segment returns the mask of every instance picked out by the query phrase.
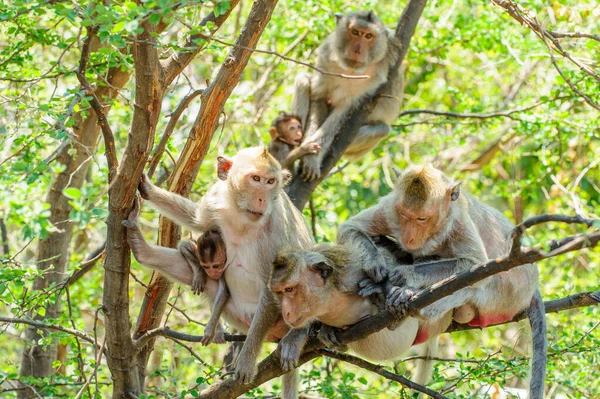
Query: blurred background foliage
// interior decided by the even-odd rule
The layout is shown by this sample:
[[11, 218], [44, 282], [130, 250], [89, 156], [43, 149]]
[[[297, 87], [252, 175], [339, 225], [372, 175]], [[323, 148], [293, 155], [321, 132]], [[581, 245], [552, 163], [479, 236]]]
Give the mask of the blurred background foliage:
[[[409, 164], [430, 162], [464, 182], [466, 189], [517, 222], [544, 213], [578, 214], [596, 218], [600, 207], [600, 114], [557, 73], [545, 42], [492, 3], [473, 0], [430, 0], [419, 23], [405, 62], [405, 93], [403, 110], [390, 135], [375, 151], [354, 164], [343, 163], [313, 194], [317, 240], [334, 242], [337, 226], [390, 191], [394, 176], [393, 167], [403, 168]], [[210, 28], [196, 28], [207, 12], [227, 10], [229, 2], [180, 0], [85, 2], [14, 0], [0, 6], [0, 218], [9, 236], [0, 271], [0, 316], [24, 317], [30, 309], [56, 299], [57, 286], [42, 292], [31, 291], [31, 281], [37, 274], [35, 254], [36, 241], [59, 228], [48, 221], [50, 204], [45, 202], [49, 187], [61, 169], [55, 154], [61, 144], [78, 145], [72, 129], [80, 116], [92, 112], [75, 76], [86, 25], [100, 23], [101, 48], [90, 57], [87, 79], [97, 86], [105, 85], [108, 67], [133, 70], [133, 59], [126, 51], [143, 18], [171, 23], [158, 40], [162, 58], [174, 53], [189, 34]], [[454, 398], [526, 396], [530, 331], [525, 323], [441, 336], [442, 352], [431, 386]], [[269, 139], [268, 128], [279, 111], [289, 111], [294, 77], [308, 68], [270, 54], [255, 53], [229, 101], [190, 198], [198, 199], [215, 179], [216, 154], [232, 154], [246, 146], [263, 144]], [[599, 308], [589, 308], [548, 315], [550, 348], [547, 382], [550, 398], [600, 398]], [[356, 1], [281, 0], [261, 39], [259, 48], [313, 63], [315, 49], [334, 27], [334, 13], [357, 9]], [[173, 341], [159, 339], [149, 367], [148, 394], [153, 397], [181, 397], [209, 385], [220, 373], [225, 346], [193, 347], [201, 361]], [[83, 261], [103, 243], [106, 231], [108, 173], [102, 141], [88, 152], [92, 159], [84, 187], [65, 190], [72, 207], [71, 220], [77, 223], [69, 254], [68, 276], [80, 268]], [[314, 397], [408, 397], [408, 391], [373, 374], [330, 359], [319, 359], [302, 368], [303, 391]], [[539, 263], [541, 292], [546, 300], [599, 288], [599, 252], [583, 250]], [[534, 0], [519, 4], [535, 14], [545, 28], [556, 32], [600, 32], [600, 7], [597, 1], [558, 0], [549, 2]], [[174, 109], [184, 96], [205, 86], [212, 79], [230, 47], [213, 41], [168, 89], [156, 135], [157, 143]], [[100, 264], [70, 288], [60, 318], [48, 322], [94, 334], [94, 313], [101, 303], [103, 269]], [[170, 328], [200, 335], [209, 310], [206, 303], [181, 286], [173, 290], [166, 318]], [[56, 363], [57, 373], [48, 379], [46, 396], [73, 397], [79, 389], [78, 346], [70, 334], [54, 333], [64, 350]], [[4, 325], [0, 334], [0, 397], [16, 397], [9, 381], [18, 377], [24, 325]], [[134, 82], [131, 78], [110, 106], [109, 122], [115, 134], [118, 156], [122, 155], [133, 113]], [[187, 138], [200, 104], [199, 96], [181, 117], [156, 176], [170, 172]], [[556, 53], [556, 63], [566, 78], [593, 102], [600, 103], [599, 81]], [[570, 55], [599, 74], [600, 44], [590, 38], [563, 38], [560, 43]], [[252, 3], [242, 0], [215, 37], [234, 43]], [[405, 2], [364, 0], [359, 7], [373, 9], [392, 30], [401, 14]], [[577, 228], [554, 224], [540, 226], [526, 236], [528, 246], [578, 232]], [[143, 211], [143, 231], [151, 241], [157, 237], [158, 215], [147, 207]], [[141, 283], [132, 282], [130, 315], [134, 322], [145, 291]], [[107, 366], [99, 366], [100, 390], [107, 396], [111, 379]], [[279, 382], [275, 381], [251, 393], [256, 397], [278, 394]], [[148, 283], [151, 274], [134, 261], [132, 273], [136, 280]], [[414, 370], [413, 360], [388, 363], [399, 373]], [[94, 367], [94, 354], [90, 346], [81, 346], [87, 367]], [[303, 212], [310, 223], [312, 216], [308, 206]], [[440, 111], [438, 115], [413, 110]], [[96, 329], [102, 337], [101, 318]]]

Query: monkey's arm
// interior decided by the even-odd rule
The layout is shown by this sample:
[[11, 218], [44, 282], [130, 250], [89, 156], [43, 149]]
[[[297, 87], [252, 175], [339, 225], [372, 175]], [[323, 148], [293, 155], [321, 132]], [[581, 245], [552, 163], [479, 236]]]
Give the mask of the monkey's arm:
[[223, 343], [224, 341], [223, 330], [218, 331], [220, 317], [230, 296], [224, 277], [220, 277], [218, 284], [218, 289], [212, 309], [210, 318], [205, 328], [203, 339], [201, 340], [202, 345], [207, 345], [214, 340], [218, 343]]
[[251, 382], [256, 374], [256, 361], [260, 352], [261, 346], [265, 339], [269, 329], [273, 326], [280, 316], [281, 312], [272, 293], [265, 284], [262, 290], [256, 312], [252, 320], [246, 339], [238, 357], [237, 362], [235, 377], [243, 383], [247, 383]]
[[[363, 254], [363, 258], [365, 262], [363, 269], [372, 280], [377, 283], [381, 282], [387, 274], [387, 267], [385, 258], [373, 241], [372, 236], [382, 234], [391, 234], [390, 230], [381, 214], [381, 208], [386, 202], [382, 201], [377, 205], [363, 211], [343, 224], [339, 229], [337, 240], [339, 244], [343, 244], [356, 249]], [[367, 296], [374, 293], [373, 288], [367, 291], [360, 294]]]
[[139, 204], [136, 198], [136, 205], [130, 214], [128, 219], [121, 223], [127, 228], [127, 239], [134, 256], [139, 263], [158, 271], [171, 279], [186, 285], [191, 285], [193, 277], [192, 270], [183, 255], [176, 249], [150, 245], [145, 241], [139, 229], [137, 221], [137, 217], [139, 210]]
[[194, 230], [204, 231], [211, 227], [213, 222], [210, 217], [211, 213], [208, 207], [210, 196], [216, 194], [212, 191], [217, 188], [214, 185], [202, 199], [199, 205], [186, 198], [179, 195], [162, 189], [151, 183], [148, 177], [144, 174], [139, 186], [139, 190], [142, 197], [147, 200], [162, 214], [172, 220], [176, 223], [187, 227]]
[[177, 246], [177, 248], [187, 261], [192, 270], [193, 275], [192, 292], [197, 295], [204, 291], [207, 277], [205, 272], [199, 262], [198, 257], [199, 256], [196, 242], [192, 241], [181, 241]]

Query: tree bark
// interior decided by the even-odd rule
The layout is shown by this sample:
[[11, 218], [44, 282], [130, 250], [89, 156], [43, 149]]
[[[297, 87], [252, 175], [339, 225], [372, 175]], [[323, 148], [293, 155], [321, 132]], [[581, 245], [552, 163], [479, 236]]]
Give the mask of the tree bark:
[[[79, 113], [76, 117], [80, 119], [74, 128], [77, 138], [77, 142], [65, 147], [58, 156], [56, 161], [65, 166], [64, 170], [60, 173], [50, 187], [46, 200], [51, 206], [50, 222], [57, 227], [57, 231], [50, 233], [47, 238], [39, 241], [37, 252], [37, 269], [44, 272], [43, 277], [36, 277], [32, 289], [38, 291], [46, 289], [53, 284], [61, 284], [64, 280], [69, 258], [69, 247], [73, 233], [73, 224], [67, 220], [72, 208], [68, 203], [69, 199], [62, 194], [67, 187], [81, 188], [84, 182], [91, 156], [96, 150], [96, 146], [100, 132], [97, 122], [97, 115], [92, 112], [82, 121]], [[47, 334], [47, 330], [29, 327], [25, 335], [25, 344], [22, 357], [20, 376], [46, 377], [52, 373], [52, 364], [56, 359], [57, 348], [54, 343], [45, 349], [37, 344], [38, 340]], [[129, 79], [131, 73], [120, 68], [110, 68], [107, 80], [110, 85], [98, 87], [95, 94], [108, 105]], [[46, 304], [45, 316], [34, 315], [35, 320], [43, 320], [47, 318], [56, 318], [60, 313], [61, 300], [59, 295], [56, 302]], [[31, 397], [31, 389], [20, 390], [18, 398]]]
[[113, 382], [113, 398], [128, 398], [132, 395], [139, 396], [143, 391], [143, 383], [137, 371], [136, 352], [130, 335], [131, 327], [129, 312], [129, 284], [130, 252], [126, 238], [126, 230], [120, 223], [127, 218], [137, 191], [137, 186], [150, 152], [158, 119], [160, 114], [163, 92], [161, 88], [159, 62], [155, 36], [156, 26], [146, 22], [142, 26], [144, 30], [138, 37], [132, 48], [135, 70], [135, 105], [129, 137], [122, 161], [118, 168], [114, 181], [109, 182], [109, 212], [107, 234], [103, 299], [106, 329], [107, 362], [110, 369]]

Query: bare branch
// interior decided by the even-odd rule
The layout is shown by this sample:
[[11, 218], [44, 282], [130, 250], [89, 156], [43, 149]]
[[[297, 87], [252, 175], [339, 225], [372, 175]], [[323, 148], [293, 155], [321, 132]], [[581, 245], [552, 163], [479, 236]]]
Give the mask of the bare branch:
[[94, 339], [85, 333], [80, 331], [60, 326], [43, 323], [33, 320], [26, 319], [20, 318], [14, 318], [4, 317], [0, 316], [0, 322], [10, 323], [15, 324], [25, 324], [33, 326], [38, 328], [47, 329], [58, 331], [70, 334], [82, 339], [90, 344], [94, 345]]
[[82, 86], [92, 98], [90, 104], [97, 115], [97, 119], [102, 131], [105, 143], [105, 153], [109, 169], [109, 182], [112, 182], [117, 170], [119, 164], [116, 155], [114, 135], [110, 126], [106, 118], [104, 107], [96, 95], [92, 87], [85, 77], [86, 66], [89, 58], [91, 41], [97, 33], [99, 26], [95, 25], [87, 28], [87, 36], [82, 46], [80, 62], [76, 74], [79, 81]]

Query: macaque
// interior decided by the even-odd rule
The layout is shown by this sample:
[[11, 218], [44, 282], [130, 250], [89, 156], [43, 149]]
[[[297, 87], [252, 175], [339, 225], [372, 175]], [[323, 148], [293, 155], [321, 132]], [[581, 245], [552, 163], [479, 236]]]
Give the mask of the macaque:
[[[262, 343], [269, 334], [275, 337], [283, 337], [288, 329], [281, 319], [281, 312], [278, 304], [267, 285], [271, 264], [281, 246], [305, 248], [315, 243], [302, 215], [283, 191], [283, 186], [289, 175], [264, 147], [242, 149], [232, 158], [218, 157], [217, 173], [219, 180], [208, 191], [198, 204], [178, 195], [156, 187], [145, 175], [139, 186], [140, 194], [165, 216], [177, 223], [195, 231], [204, 232], [216, 227], [220, 230], [225, 244], [229, 266], [225, 269], [224, 276], [230, 295], [226, 309], [232, 308], [232, 312], [225, 312], [224, 317], [234, 328], [248, 334], [238, 358], [235, 376], [240, 382], [247, 383], [252, 381], [256, 373], [256, 363]], [[162, 259], [165, 269], [174, 269], [165, 274], [181, 273], [182, 266], [177, 262], [185, 258], [177, 251], [177, 257], [171, 252], [163, 254]], [[284, 398], [297, 397], [296, 376], [294, 372], [284, 376]], [[187, 265], [188, 277], [191, 285], [192, 269]]]
[[[392, 192], [380, 200], [377, 205], [361, 212], [339, 227], [338, 243], [359, 248], [370, 255], [371, 263], [364, 268], [369, 278], [361, 284], [361, 293], [367, 295], [371, 293], [372, 282], [384, 282], [388, 276], [391, 283], [397, 287], [391, 289], [386, 303], [391, 311], [403, 311], [404, 304], [412, 291], [429, 286], [459, 272], [469, 270], [473, 265], [506, 255], [509, 248], [509, 238], [514, 226], [505, 216], [495, 209], [460, 191], [461, 183], [450, 179], [433, 166], [412, 166], [399, 175]], [[544, 307], [538, 288], [538, 270], [534, 264], [528, 264], [494, 275], [439, 300], [421, 310], [420, 316], [427, 320], [435, 321], [450, 314], [456, 319], [469, 325], [482, 327], [507, 321], [523, 310], [527, 310], [532, 329], [533, 351], [530, 399], [543, 398], [546, 355], [547, 346]], [[395, 268], [390, 272], [383, 257], [373, 243], [372, 236], [389, 235], [395, 238], [399, 246], [415, 258], [438, 256], [443, 259], [457, 258], [456, 267], [421, 267], [417, 264]]]
[[[201, 343], [206, 346], [212, 342], [219, 343], [225, 343], [225, 330], [218, 321], [224, 311], [229, 297], [229, 293], [224, 278], [220, 277], [226, 268], [226, 256], [224, 243], [218, 231], [210, 230], [199, 237], [197, 243], [189, 242], [182, 242], [179, 246], [180, 255], [175, 249], [150, 245], [145, 241], [139, 229], [138, 219], [140, 208], [137, 198], [134, 203], [134, 207], [129, 216], [122, 224], [128, 229], [127, 238], [133, 254], [137, 261], [141, 264], [164, 273], [172, 279], [193, 286], [198, 280], [197, 274], [208, 275], [209, 281], [204, 280], [201, 290], [194, 293], [198, 294], [206, 289], [207, 296], [212, 304], [211, 316], [205, 328]], [[182, 251], [182, 247], [186, 249], [191, 248], [197, 252], [197, 256], [191, 257], [191, 255]], [[192, 280], [189, 284], [182, 274], [192, 273]], [[183, 265], [176, 265], [182, 263], [181, 255], [188, 264], [191, 271]], [[162, 263], [165, 257], [169, 257], [168, 263]], [[176, 266], [170, 263], [175, 260]]]
[[[298, 334], [296, 329], [301, 329], [316, 321], [323, 323], [317, 337], [326, 345], [335, 347], [339, 346], [336, 336], [337, 329], [344, 329], [366, 318], [376, 314], [380, 310], [376, 302], [358, 294], [359, 284], [365, 277], [363, 266], [369, 259], [370, 254], [352, 246], [319, 244], [309, 250], [295, 249], [282, 249], [274, 262], [269, 285], [281, 303], [282, 315], [286, 323], [293, 328], [281, 342], [282, 363], [285, 367], [292, 368], [296, 366], [303, 342], [292, 334]], [[359, 355], [376, 361], [391, 360], [404, 354], [411, 346], [426, 342], [422, 337], [426, 336], [430, 339], [425, 344], [426, 356], [434, 358], [437, 348], [437, 336], [448, 328], [452, 318], [448, 316], [435, 322], [423, 321], [409, 316], [392, 329], [384, 329], [365, 338], [351, 343], [347, 346]], [[430, 377], [432, 368], [432, 361], [427, 361], [419, 364], [415, 381], [422, 384], [426, 383]], [[404, 267], [395, 265], [392, 257], [383, 251], [379, 254], [390, 263], [390, 267]]]
[[318, 154], [320, 151], [320, 147], [317, 143], [306, 141], [302, 142], [303, 134], [302, 125], [298, 116], [281, 112], [269, 130], [271, 141], [268, 148], [270, 153], [281, 163], [282, 167], [291, 171], [293, 170], [294, 162], [298, 159], [307, 154]]
[[[300, 117], [306, 133], [306, 141], [316, 143], [322, 148], [318, 154], [308, 154], [302, 158], [301, 175], [304, 180], [310, 181], [320, 177], [323, 157], [327, 153], [342, 122], [355, 110], [355, 106], [364, 98], [372, 95], [383, 84], [387, 82], [390, 69], [395, 67], [398, 60], [400, 43], [394, 35], [372, 11], [358, 11], [336, 16], [336, 28], [317, 49], [316, 66], [327, 72], [356, 76], [367, 75], [367, 79], [352, 79], [318, 73], [311, 75], [301, 74], [296, 78], [295, 89], [292, 102], [292, 112]], [[356, 137], [343, 155], [352, 160], [360, 158], [378, 145], [390, 132], [390, 125], [398, 116], [402, 101], [403, 81], [402, 72], [395, 70], [392, 77], [391, 90], [379, 96]]]

